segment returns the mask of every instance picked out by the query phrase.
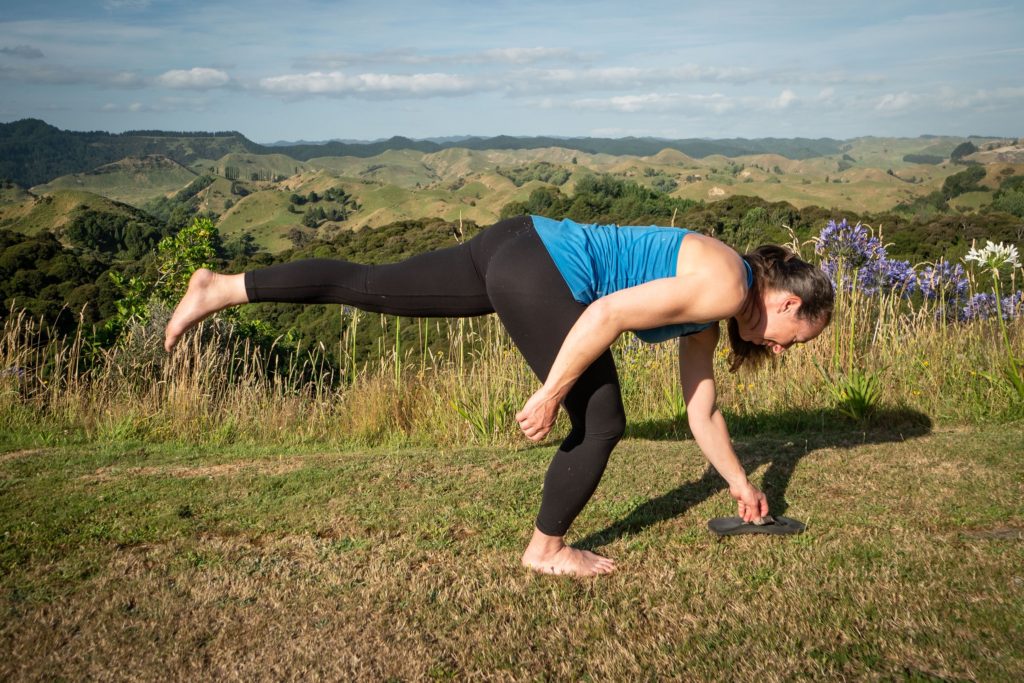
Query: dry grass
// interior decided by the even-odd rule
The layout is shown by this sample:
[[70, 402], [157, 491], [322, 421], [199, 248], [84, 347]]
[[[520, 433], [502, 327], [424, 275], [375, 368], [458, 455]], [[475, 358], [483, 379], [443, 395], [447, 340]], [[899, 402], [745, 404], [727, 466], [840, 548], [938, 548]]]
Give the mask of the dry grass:
[[[7, 318], [0, 343], [0, 425], [4, 434], [0, 446], [26, 448], [81, 441], [128, 439], [221, 446], [234, 443], [293, 445], [331, 444], [337, 447], [432, 445], [513, 445], [519, 439], [512, 417], [538, 384], [494, 317], [472, 320], [451, 329], [447, 353], [410, 361], [407, 349], [381, 347], [377, 357], [367, 362], [353, 362], [347, 337], [340, 340], [344, 364], [334, 371], [315, 355], [282, 362], [235, 338], [221, 325], [191, 336], [170, 357], [161, 350], [163, 319], [156, 314], [149, 325], [134, 327], [118, 346], [108, 350], [90, 349], [81, 338], [46, 341], [45, 332], [22, 315]], [[1001, 376], [1007, 355], [992, 321], [950, 325], [939, 323], [929, 308], [909, 312], [901, 300], [843, 296], [832, 326], [815, 342], [789, 350], [780, 361], [754, 373], [728, 374], [724, 346], [716, 357], [719, 403], [735, 433], [780, 432], [837, 419], [830, 384], [854, 369], [878, 378], [881, 406], [942, 425], [1012, 421], [1024, 415], [1024, 405]], [[674, 344], [645, 345], [626, 335], [614, 346], [630, 429], [637, 436], [669, 436], [685, 434]], [[1018, 349], [1024, 341], [1024, 315], [1010, 324], [1009, 339]]]
[[[230, 450], [217, 456], [172, 449], [57, 449], [0, 463], [2, 549], [0, 677], [18, 680], [343, 679], [628, 680], [814, 679], [1019, 680], [1024, 674], [1024, 587], [1020, 530], [1024, 528], [1024, 434], [1019, 427], [937, 431], [919, 427], [909, 431], [809, 432], [791, 437], [739, 439], [737, 446], [745, 464], [769, 494], [774, 510], [809, 522], [806, 534], [790, 538], [740, 537], [717, 541], [703, 527], [709, 517], [732, 513], [732, 503], [692, 442], [626, 440], [617, 452], [601, 487], [573, 530], [577, 542], [617, 558], [619, 572], [595, 581], [536, 576], [518, 566], [518, 555], [527, 539], [550, 449], [353, 452], [300, 456]], [[216, 477], [181, 477], [205, 469]]]

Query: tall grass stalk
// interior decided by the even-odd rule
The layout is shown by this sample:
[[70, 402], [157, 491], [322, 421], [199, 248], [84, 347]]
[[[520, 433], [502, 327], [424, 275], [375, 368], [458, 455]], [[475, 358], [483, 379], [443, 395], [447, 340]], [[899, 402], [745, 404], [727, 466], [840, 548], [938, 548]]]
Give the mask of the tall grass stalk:
[[[444, 350], [434, 354], [428, 345], [431, 321], [422, 321], [423, 353], [414, 366], [396, 320], [394, 337], [382, 338], [375, 359], [356, 363], [356, 337], [361, 315], [354, 310], [344, 325], [338, 345], [341, 363], [328, 365], [324, 346], [304, 356], [262, 350], [235, 336], [228, 325], [208, 322], [185, 337], [172, 355], [162, 352], [163, 317], [131, 328], [113, 349], [93, 348], [82, 333], [64, 339], [22, 312], [7, 316], [0, 335], [0, 426], [7, 439], [22, 443], [46, 443], [58, 438], [166, 441], [216, 445], [240, 441], [265, 444], [399, 445], [524, 444], [512, 416], [539, 385], [494, 316], [466, 319], [449, 327]], [[817, 367], [875, 377], [879, 404], [919, 411], [940, 424], [1014, 419], [1014, 397], [986, 378], [1005, 365], [1007, 350], [1024, 347], [1024, 320], [1005, 321], [1005, 336], [993, 332], [991, 320], [951, 326], [935, 314], [935, 303], [912, 309], [897, 295], [871, 297], [839, 288], [833, 328], [816, 341], [794, 349], [756, 373], [728, 374], [724, 347], [715, 354], [720, 407], [749, 428], [811, 426], [835, 400]], [[683, 413], [679, 404], [676, 344], [649, 346], [626, 334], [613, 346], [629, 422], [653, 425], [671, 436]]]

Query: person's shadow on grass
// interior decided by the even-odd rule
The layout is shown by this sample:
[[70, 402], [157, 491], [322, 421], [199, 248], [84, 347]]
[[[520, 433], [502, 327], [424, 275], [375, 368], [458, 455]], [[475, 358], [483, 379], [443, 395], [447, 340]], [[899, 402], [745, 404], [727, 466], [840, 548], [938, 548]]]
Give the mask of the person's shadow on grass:
[[[816, 411], [792, 411], [780, 414], [730, 417], [729, 424], [734, 436], [734, 447], [745, 470], [750, 473], [767, 463], [768, 468], [763, 477], [762, 486], [773, 515], [784, 514], [788, 507], [786, 492], [799, 460], [814, 451], [826, 448], [842, 448], [874, 443], [894, 442], [929, 434], [932, 427], [930, 417], [909, 409], [878, 410], [867, 420], [855, 423], [836, 410], [821, 409]], [[626, 517], [573, 543], [575, 547], [593, 550], [626, 535], [632, 535], [649, 526], [682, 514], [691, 507], [727, 489], [727, 484], [709, 464], [700, 479], [682, 485], [637, 507]], [[675, 440], [687, 432], [685, 427], [672, 419], [644, 421], [628, 428], [627, 435], [637, 438]]]

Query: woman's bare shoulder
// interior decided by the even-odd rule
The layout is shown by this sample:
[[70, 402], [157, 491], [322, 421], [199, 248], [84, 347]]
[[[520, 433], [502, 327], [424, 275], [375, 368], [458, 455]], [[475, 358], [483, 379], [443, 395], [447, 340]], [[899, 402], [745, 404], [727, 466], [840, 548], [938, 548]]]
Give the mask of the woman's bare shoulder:
[[747, 287], [747, 274], [740, 255], [733, 249], [719, 240], [699, 233], [690, 233], [683, 239], [680, 248], [677, 266], [677, 276], [689, 278], [711, 279], [721, 284], [723, 288], [734, 287], [745, 296]]

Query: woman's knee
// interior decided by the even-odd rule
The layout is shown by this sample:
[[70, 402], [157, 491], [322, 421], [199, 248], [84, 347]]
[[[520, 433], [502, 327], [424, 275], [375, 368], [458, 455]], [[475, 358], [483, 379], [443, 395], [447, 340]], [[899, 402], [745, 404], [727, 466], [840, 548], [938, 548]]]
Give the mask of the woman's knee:
[[621, 439], [626, 430], [626, 418], [618, 385], [605, 385], [591, 395], [584, 406], [574, 406], [570, 400], [566, 404], [573, 427], [573, 431], [579, 438], [598, 439], [611, 442], [613, 446]]
[[592, 420], [588, 419], [586, 429], [586, 434], [588, 438], [593, 438], [611, 442], [614, 446], [624, 435], [626, 427], [626, 417], [620, 403], [617, 410], [609, 411], [607, 415], [597, 420]]

